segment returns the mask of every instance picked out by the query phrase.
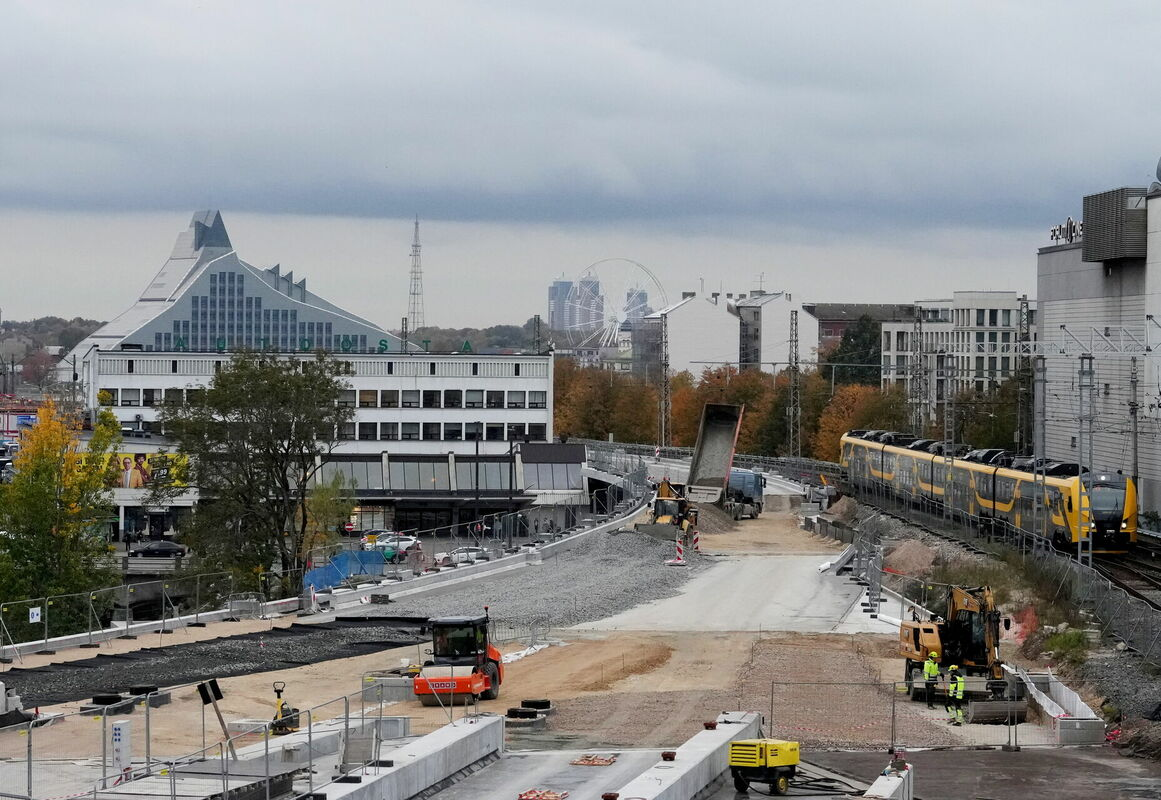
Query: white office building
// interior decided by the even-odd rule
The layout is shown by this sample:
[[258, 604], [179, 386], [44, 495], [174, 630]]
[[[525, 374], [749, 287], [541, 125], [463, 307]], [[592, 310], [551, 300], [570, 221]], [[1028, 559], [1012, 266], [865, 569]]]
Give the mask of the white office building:
[[[524, 447], [552, 441], [552, 355], [482, 355], [471, 352], [429, 353], [315, 295], [277, 266], [265, 270], [242, 261], [233, 249], [220, 215], [214, 211], [195, 214], [188, 230], [179, 235], [173, 254], [130, 309], [94, 333], [61, 362], [62, 381], [76, 381], [90, 411], [105, 399], [121, 422], [128, 451], [151, 453], [166, 446], [157, 422], [163, 401], [186, 401], [209, 385], [216, 372], [229, 362], [231, 350], [258, 349], [294, 358], [313, 358], [315, 350], [324, 349], [350, 363], [352, 374], [339, 401], [355, 409], [354, 420], [337, 433], [339, 442], [329, 469], [342, 469], [356, 480], [361, 505], [372, 509], [369, 524], [426, 527], [455, 522], [466, 504], [473, 513], [502, 510], [533, 501], [526, 488], [584, 501], [584, 487], [577, 468], [544, 472], [554, 479], [545, 487], [537, 470], [530, 486], [521, 457]], [[142, 488], [118, 488], [124, 528], [124, 506], [141, 505]], [[551, 444], [537, 449], [539, 463], [553, 463]], [[149, 528], [168, 527], [172, 519], [149, 523]], [[560, 458], [576, 458], [577, 452], [560, 450]], [[556, 474], [567, 485], [555, 486]], [[132, 513], [129, 528], [138, 526]]]

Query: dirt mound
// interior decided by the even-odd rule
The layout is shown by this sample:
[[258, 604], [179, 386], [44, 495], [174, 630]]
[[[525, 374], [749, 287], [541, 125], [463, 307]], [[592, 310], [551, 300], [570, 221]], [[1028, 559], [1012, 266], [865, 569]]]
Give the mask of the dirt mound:
[[901, 574], [913, 576], [923, 576], [931, 569], [936, 557], [936, 551], [924, 544], [916, 540], [904, 540], [897, 545], [884, 557], [884, 566], [888, 569]]
[[857, 503], [852, 497], [844, 496], [834, 503], [827, 509], [827, 513], [845, 523], [852, 524], [856, 521]]
[[698, 531], [703, 534], [718, 534], [731, 532], [736, 529], [738, 524], [719, 507], [711, 505], [698, 505]]

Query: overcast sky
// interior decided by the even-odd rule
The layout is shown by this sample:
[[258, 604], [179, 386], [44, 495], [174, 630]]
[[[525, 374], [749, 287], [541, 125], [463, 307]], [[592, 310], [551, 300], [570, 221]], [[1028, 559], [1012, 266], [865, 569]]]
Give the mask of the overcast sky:
[[10, 320], [50, 314], [108, 319], [132, 303], [168, 255], [195, 209], [219, 208], [241, 258], [260, 266], [281, 263], [327, 299], [391, 328], [406, 312], [412, 215], [421, 217], [427, 322], [445, 327], [519, 322], [546, 310], [546, 284], [610, 256], [633, 259], [656, 273], [672, 300], [684, 290], [789, 290], [804, 301], [906, 302], [968, 288], [1035, 292], [1035, 249], [1047, 243], [1047, 228], [1080, 211], [1081, 195], [1124, 185], [1148, 186], [1161, 150], [1161, 111], [1148, 82], [1161, 24], [1160, 3], [991, 3], [661, 2], [509, 3], [65, 2], [0, 0], [0, 307]]

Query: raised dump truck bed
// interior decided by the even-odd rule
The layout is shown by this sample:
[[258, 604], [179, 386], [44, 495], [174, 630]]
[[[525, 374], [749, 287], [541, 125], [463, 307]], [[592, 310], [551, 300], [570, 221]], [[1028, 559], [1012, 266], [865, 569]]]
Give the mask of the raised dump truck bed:
[[737, 405], [708, 403], [704, 405], [697, 442], [692, 457], [686, 489], [686, 499], [695, 503], [715, 504], [720, 502], [726, 490], [731, 468], [744, 407]]

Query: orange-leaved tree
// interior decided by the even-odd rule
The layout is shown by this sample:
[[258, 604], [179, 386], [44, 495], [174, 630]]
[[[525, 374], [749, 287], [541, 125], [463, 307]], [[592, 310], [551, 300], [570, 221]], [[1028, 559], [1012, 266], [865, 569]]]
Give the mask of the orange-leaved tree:
[[10, 483], [0, 485], [0, 528], [6, 532], [0, 540], [0, 595], [5, 601], [79, 592], [116, 583], [117, 575], [107, 567], [107, 537], [112, 511], [109, 475], [110, 456], [120, 441], [120, 425], [110, 411], [101, 409], [87, 444], [80, 441], [78, 421], [62, 411], [51, 399], [39, 409], [36, 423], [22, 437], [20, 450], [14, 460], [14, 475]]
[[849, 430], [858, 427], [866, 409], [879, 394], [879, 388], [862, 384], [848, 384], [839, 388], [820, 416], [818, 427], [812, 438], [812, 451], [815, 458], [835, 462], [839, 460], [841, 436]]

